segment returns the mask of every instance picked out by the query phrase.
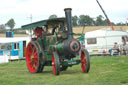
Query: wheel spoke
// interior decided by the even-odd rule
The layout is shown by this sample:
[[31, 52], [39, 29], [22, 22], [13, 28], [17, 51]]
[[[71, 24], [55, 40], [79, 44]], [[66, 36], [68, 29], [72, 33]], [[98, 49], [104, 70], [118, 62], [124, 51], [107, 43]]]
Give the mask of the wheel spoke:
[[34, 70], [35, 70], [34, 65], [33, 65], [31, 69]]
[[34, 58], [38, 58], [37, 52], [34, 52], [33, 54]]
[[28, 63], [27, 61], [28, 64], [32, 63], [31, 59]]
[[29, 53], [32, 53], [32, 45], [29, 45]]

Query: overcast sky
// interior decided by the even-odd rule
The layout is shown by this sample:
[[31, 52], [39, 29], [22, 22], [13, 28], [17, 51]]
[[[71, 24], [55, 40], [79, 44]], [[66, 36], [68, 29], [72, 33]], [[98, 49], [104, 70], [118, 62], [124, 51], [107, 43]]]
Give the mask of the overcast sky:
[[[72, 8], [72, 15], [76, 15], [78, 16], [82, 14], [87, 15], [88, 15], [94, 18], [99, 15], [103, 15], [104, 16], [96, 1], [97, 0], [0, 0], [0, 24], [5, 24], [9, 19], [13, 18], [15, 20], [16, 24], [16, 26], [14, 27], [18, 28], [25, 24], [30, 23], [30, 18], [29, 18], [32, 13], [33, 18], [32, 20], [33, 22], [45, 19], [47, 19], [50, 15], [55, 14], [59, 17], [63, 17], [64, 15], [64, 8]], [[128, 18], [128, 0], [99, 0], [100, 3], [107, 14], [110, 20], [111, 21], [116, 23], [121, 22], [125, 23], [126, 22], [126, 18]]]

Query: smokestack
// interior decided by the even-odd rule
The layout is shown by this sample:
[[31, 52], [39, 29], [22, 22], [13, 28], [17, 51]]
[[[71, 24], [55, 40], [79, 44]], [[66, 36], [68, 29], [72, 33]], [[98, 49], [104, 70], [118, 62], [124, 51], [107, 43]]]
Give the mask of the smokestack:
[[66, 8], [64, 9], [66, 18], [67, 26], [69, 33], [69, 39], [72, 38], [73, 38], [72, 25], [72, 14], [71, 13], [72, 9], [70, 8]]

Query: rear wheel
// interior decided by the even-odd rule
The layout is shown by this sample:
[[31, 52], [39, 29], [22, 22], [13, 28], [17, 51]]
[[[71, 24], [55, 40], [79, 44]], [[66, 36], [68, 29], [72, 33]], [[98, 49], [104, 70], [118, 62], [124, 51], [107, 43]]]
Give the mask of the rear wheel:
[[60, 71], [60, 66], [59, 57], [57, 53], [58, 52], [53, 52], [52, 55], [52, 61], [53, 73], [55, 75], [59, 75]]
[[38, 42], [34, 41], [32, 41], [28, 44], [26, 54], [26, 63], [29, 71], [33, 73], [35, 73], [42, 72], [42, 71], [44, 67], [42, 61], [43, 63], [42, 59], [42, 55], [44, 57], [42, 53], [41, 54], [41, 50], [38, 45], [39, 45]]
[[81, 49], [81, 64], [82, 72], [87, 72], [85, 73], [89, 72], [90, 68], [90, 57], [88, 51], [84, 49]]

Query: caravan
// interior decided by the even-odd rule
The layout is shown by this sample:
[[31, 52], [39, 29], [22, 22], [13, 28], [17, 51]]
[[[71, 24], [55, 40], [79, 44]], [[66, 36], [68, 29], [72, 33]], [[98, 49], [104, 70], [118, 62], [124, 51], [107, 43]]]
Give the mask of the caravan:
[[25, 56], [26, 46], [28, 44], [31, 39], [30, 37], [15, 37], [11, 38], [0, 38], [0, 63], [5, 63], [9, 61], [9, 60], [24, 59]]
[[88, 50], [91, 56], [92, 55], [97, 55], [95, 54], [99, 55], [106, 54], [110, 54], [109, 51], [109, 49], [112, 49], [114, 45], [115, 42], [117, 42], [120, 48], [122, 44], [122, 36], [127, 36], [128, 34], [127, 32], [119, 31], [105, 30], [97, 30], [95, 31], [87, 32], [85, 35], [85, 48], [88, 49]]

